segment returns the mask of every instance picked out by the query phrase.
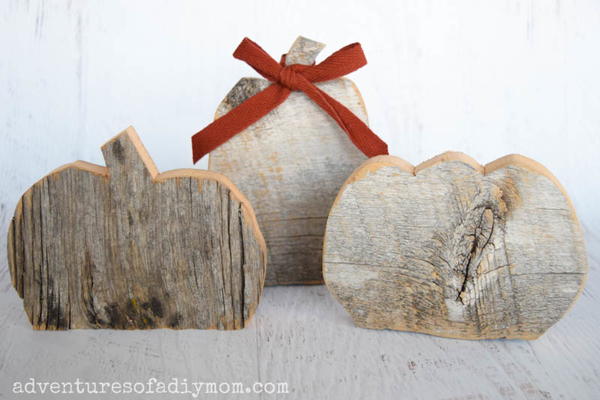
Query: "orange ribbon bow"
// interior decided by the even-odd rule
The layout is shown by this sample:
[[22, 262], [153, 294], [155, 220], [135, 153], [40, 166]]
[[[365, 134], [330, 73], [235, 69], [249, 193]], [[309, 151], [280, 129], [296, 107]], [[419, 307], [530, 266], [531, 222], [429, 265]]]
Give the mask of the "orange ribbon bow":
[[279, 64], [253, 41], [245, 37], [232, 56], [247, 63], [266, 79], [273, 83], [264, 90], [249, 98], [235, 108], [213, 122], [192, 137], [193, 162], [196, 162], [205, 155], [230, 139], [235, 135], [260, 119], [285, 101], [292, 91], [302, 91], [332, 117], [346, 133], [354, 144], [368, 157], [379, 155], [388, 154], [387, 144], [380, 139], [369, 127], [346, 107], [317, 87], [314, 83], [332, 80], [352, 72], [365, 65], [367, 61], [359, 43], [349, 45], [339, 50], [317, 65], [305, 65], [297, 64], [285, 66], [285, 54]]

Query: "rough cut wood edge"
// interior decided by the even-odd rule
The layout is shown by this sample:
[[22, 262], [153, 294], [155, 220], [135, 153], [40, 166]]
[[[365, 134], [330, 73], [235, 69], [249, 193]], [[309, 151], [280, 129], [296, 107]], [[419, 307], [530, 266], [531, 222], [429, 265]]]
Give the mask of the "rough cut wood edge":
[[[252, 205], [246, 197], [227, 176], [213, 171], [186, 168], [170, 170], [160, 173], [136, 131], [132, 126], [130, 126], [122, 132], [112, 138], [101, 147], [105, 148], [120, 137], [123, 133], [127, 134], [134, 145], [151, 175], [154, 182], [159, 182], [174, 178], [183, 178], [187, 177], [192, 178], [215, 180], [222, 184], [230, 190], [235, 199], [239, 201], [245, 208], [246, 216], [251, 222], [258, 240], [265, 254], [267, 250], [265, 241], [262, 233], [259, 227]], [[33, 186], [47, 178], [56, 175], [65, 170], [72, 168], [88, 172], [105, 177], [109, 177], [109, 169], [105, 166], [95, 164], [80, 160], [66, 164], [57, 168], [38, 180]], [[21, 205], [19, 202], [17, 210], [20, 212]]]
[[[130, 126], [122, 132], [112, 138], [103, 145], [103, 149], [118, 138], [124, 133], [126, 133], [136, 148], [140, 156], [151, 174], [154, 182], [159, 182], [174, 178], [185, 177], [214, 180], [219, 182], [229, 189], [235, 198], [244, 206], [247, 216], [252, 222], [255, 232], [257, 238], [260, 242], [262, 248], [266, 253], [266, 244], [262, 233], [259, 228], [254, 211], [251, 204], [244, 194], [240, 191], [230, 179], [224, 175], [213, 171], [187, 168], [177, 169], [167, 171], [159, 173], [155, 164], [133, 126]], [[100, 176], [109, 177], [109, 171], [107, 167], [80, 160], [60, 166], [35, 182], [32, 186], [51, 176], [56, 175], [65, 170], [72, 168], [92, 173]], [[21, 210], [20, 202], [17, 206], [17, 212]], [[25, 193], [32, 189], [30, 188]]]
[[559, 188], [571, 206], [575, 219], [578, 221], [572, 201], [566, 190], [557, 178], [542, 164], [528, 157], [518, 154], [512, 154], [506, 155], [484, 165], [479, 164], [476, 160], [464, 153], [452, 151], [447, 151], [415, 166], [400, 157], [388, 155], [375, 156], [366, 161], [353, 172], [344, 183], [334, 202], [335, 206], [344, 190], [350, 184], [365, 177], [368, 173], [373, 172], [382, 167], [387, 166], [396, 166], [409, 173], [415, 175], [421, 171], [443, 162], [458, 161], [463, 162], [471, 166], [474, 170], [478, 171], [484, 175], [490, 174], [495, 171], [506, 167], [510, 165], [518, 166], [529, 170], [547, 178]]
[[[231, 109], [236, 107], [249, 97], [265, 89], [270, 84], [266, 79], [251, 77], [244, 77], [237, 82], [221, 102], [214, 115], [214, 119], [220, 118]], [[286, 65], [290, 65], [296, 63], [308, 65], [315, 63], [317, 56], [326, 45], [299, 35], [286, 55]], [[363, 115], [363, 121], [368, 125], [368, 114], [363, 97], [356, 84], [351, 80], [345, 77], [341, 77], [334, 81], [340, 81], [349, 86], [352, 90], [352, 94], [358, 100], [360, 111]], [[267, 277], [266, 286], [277, 285], [309, 285], [324, 284], [323, 279], [307, 280], [280, 280], [271, 283]], [[208, 169], [213, 171], [216, 167], [214, 161], [214, 156], [211, 151], [208, 156]], [[328, 82], [316, 84], [326, 90]], [[240, 93], [245, 88], [248, 93]], [[239, 181], [237, 185], [243, 185]]]
[[[191, 169], [177, 169], [159, 173], [153, 161], [134, 128], [130, 126], [101, 146], [103, 150], [113, 142], [126, 135], [136, 150], [138, 155], [144, 164], [152, 179], [153, 184], [176, 178], [192, 178], [205, 180], [216, 181], [229, 191], [231, 198], [240, 203], [243, 217], [246, 222], [251, 228], [255, 239], [259, 245], [263, 268], [263, 283], [267, 260], [267, 250], [265, 240], [259, 226], [253, 209], [249, 201], [237, 187], [226, 176], [212, 171]], [[110, 179], [110, 171], [107, 167], [79, 160], [57, 168], [37, 181], [21, 196], [21, 200], [27, 197], [37, 185], [48, 179], [52, 179], [65, 171], [72, 169], [90, 173], [106, 179]], [[16, 276], [17, 265], [15, 251], [15, 221], [22, 218], [23, 208], [23, 201], [19, 201], [16, 206], [14, 216], [9, 226], [7, 241], [7, 255], [12, 284], [19, 296], [23, 299], [23, 287], [17, 287]], [[254, 307], [250, 308], [245, 323], [252, 319], [258, 305], [258, 300]], [[48, 329], [31, 322], [34, 329], [39, 330]], [[160, 328], [175, 329], [183, 329], [176, 326], [160, 326]], [[216, 325], [202, 329], [224, 329]], [[129, 327], [126, 329], [139, 329], [139, 327]], [[261, 289], [258, 295], [260, 297]]]
[[[483, 175], [487, 175], [506, 167], [511, 166], [521, 167], [535, 173], [545, 177], [557, 187], [563, 195], [569, 206], [572, 218], [582, 240], [583, 250], [586, 255], [585, 242], [582, 228], [572, 201], [565, 188], [551, 171], [539, 162], [519, 154], [512, 154], [506, 155], [486, 164], [482, 165], [473, 158], [462, 152], [447, 151], [421, 163], [415, 166], [400, 157], [389, 155], [376, 156], [367, 160], [352, 173], [344, 183], [335, 199], [329, 214], [330, 216], [348, 186], [355, 182], [368, 177], [369, 174], [387, 166], [394, 166], [414, 176], [426, 169], [444, 162], [459, 161], [468, 165]], [[570, 312], [582, 294], [588, 279], [589, 271], [589, 264], [586, 256], [580, 286], [569, 306], [555, 322], [557, 322]], [[344, 304], [332, 288], [324, 273], [324, 282], [330, 294], [341, 304]], [[480, 337], [461, 336], [457, 335], [445, 334], [444, 337], [456, 339], [481, 340]], [[544, 334], [547, 330], [540, 335], [521, 336], [520, 339], [535, 340]], [[414, 332], [431, 335], [433, 333], [426, 331], [414, 330]], [[323, 244], [324, 253], [326, 248], [327, 235], [325, 234]], [[325, 254], [323, 254], [323, 269], [326, 269]]]

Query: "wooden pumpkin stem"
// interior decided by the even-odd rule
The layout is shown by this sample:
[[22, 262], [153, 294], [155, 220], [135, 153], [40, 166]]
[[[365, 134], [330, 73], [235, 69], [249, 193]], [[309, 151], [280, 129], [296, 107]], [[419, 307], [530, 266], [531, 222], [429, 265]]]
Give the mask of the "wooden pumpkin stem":
[[311, 65], [315, 63], [316, 58], [326, 45], [301, 36], [299, 36], [294, 42], [286, 56], [286, 65], [300, 64], [307, 65]]
[[107, 142], [102, 147], [102, 151], [110, 176], [119, 179], [111, 179], [111, 182], [119, 182], [132, 183], [138, 180], [151, 181], [158, 176], [158, 170], [145, 147], [133, 127], [128, 128]]

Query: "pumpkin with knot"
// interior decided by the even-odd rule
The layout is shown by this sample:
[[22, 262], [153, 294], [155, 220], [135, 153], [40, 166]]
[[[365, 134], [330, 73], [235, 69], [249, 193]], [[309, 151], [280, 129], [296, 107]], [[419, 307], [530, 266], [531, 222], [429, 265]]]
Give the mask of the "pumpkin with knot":
[[462, 153], [445, 153], [415, 167], [398, 157], [386, 156], [372, 158], [357, 169], [344, 184], [330, 212], [325, 235], [323, 271], [328, 288], [350, 314], [357, 326], [376, 329], [391, 329], [420, 332], [441, 336], [471, 339], [507, 338], [535, 339], [562, 317], [582, 291], [588, 268], [583, 236], [572, 204], [558, 180], [539, 163], [520, 155], [509, 155], [484, 166]]

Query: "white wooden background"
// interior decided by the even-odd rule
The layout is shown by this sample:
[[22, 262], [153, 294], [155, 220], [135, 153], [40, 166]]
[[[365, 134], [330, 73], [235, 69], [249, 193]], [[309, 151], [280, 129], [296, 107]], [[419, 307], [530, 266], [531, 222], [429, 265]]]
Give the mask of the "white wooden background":
[[6, 232], [15, 204], [30, 184], [57, 166], [78, 159], [103, 163], [98, 146], [130, 124], [136, 127], [161, 170], [192, 166], [189, 136], [209, 122], [218, 103], [239, 77], [255, 73], [230, 55], [243, 36], [250, 36], [276, 57], [287, 49], [298, 33], [328, 43], [325, 55], [352, 41], [361, 41], [370, 64], [351, 76], [364, 95], [373, 129], [390, 144], [391, 153], [416, 163], [448, 149], [463, 151], [485, 163], [507, 153], [521, 153], [542, 162], [555, 173], [572, 197], [585, 230], [590, 260], [590, 277], [583, 295], [570, 314], [538, 341], [459, 341], [406, 333], [357, 329], [323, 286], [268, 288], [251, 327], [239, 332], [177, 331], [122, 332], [112, 331], [32, 332], [9, 278], [5, 254], [5, 234], [0, 235], [0, 397], [10, 398], [14, 380], [127, 380], [176, 377], [207, 381], [288, 381], [292, 392], [286, 398], [317, 399], [389, 398], [404, 399], [600, 399], [600, 186], [600, 0], [477, 0], [448, 2], [428, 0], [310, 1], [279, 0], [211, 1], [75, 1], [1, 0], [0, 7], [0, 232]]

